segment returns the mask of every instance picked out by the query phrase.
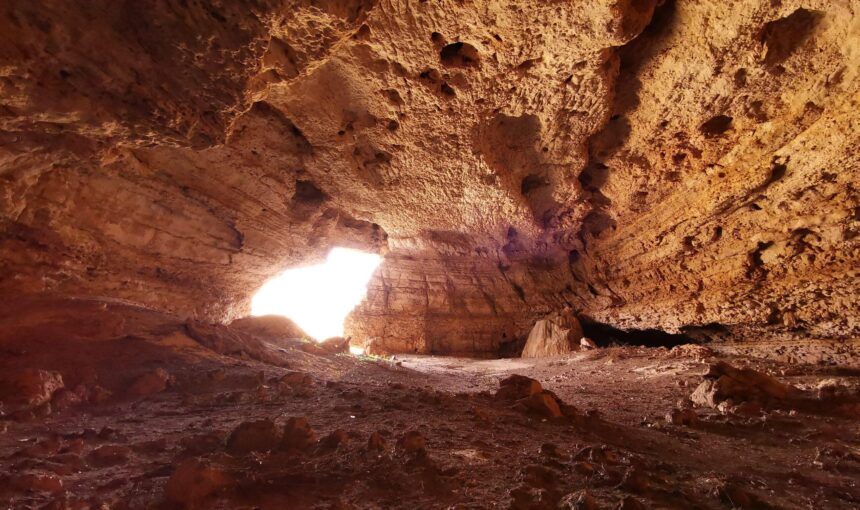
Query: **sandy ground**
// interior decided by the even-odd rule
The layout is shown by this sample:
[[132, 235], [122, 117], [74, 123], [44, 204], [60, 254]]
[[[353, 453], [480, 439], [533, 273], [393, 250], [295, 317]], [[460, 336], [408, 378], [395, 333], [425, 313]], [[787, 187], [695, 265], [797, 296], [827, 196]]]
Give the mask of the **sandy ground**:
[[[809, 411], [783, 406], [743, 413], [696, 407], [694, 424], [673, 424], [665, 417], [672, 409], [689, 408], [688, 398], [716, 359], [768, 373], [811, 393], [826, 378], [855, 389], [860, 379], [858, 366], [794, 365], [749, 356], [715, 355], [626, 346], [580, 352], [564, 358], [483, 360], [413, 356], [386, 359], [324, 353], [294, 345], [282, 348], [279, 366], [242, 356], [217, 354], [163, 325], [133, 341], [124, 336], [113, 366], [102, 367], [106, 360], [94, 359], [96, 371], [139, 368], [140, 353], [159, 347], [145, 362], [146, 371], [158, 367], [170, 373], [168, 388], [138, 398], [120, 397], [123, 381], [117, 382], [110, 399], [53, 410], [48, 416], [5, 417], [0, 424], [0, 503], [9, 508], [224, 508], [296, 509], [313, 508], [421, 509], [452, 508], [762, 508], [815, 509], [860, 508], [860, 421], [852, 408]], [[493, 396], [503, 378], [518, 373], [535, 379], [573, 409], [558, 419], [529, 411]], [[233, 452], [230, 435], [241, 423], [269, 419], [277, 426], [277, 443], [257, 451]], [[306, 418], [315, 435], [303, 450], [283, 447], [282, 429], [292, 416]], [[4, 355], [3, 370], [38, 362], [50, 369], [50, 356], [32, 357]], [[12, 350], [8, 339], [0, 348]]]

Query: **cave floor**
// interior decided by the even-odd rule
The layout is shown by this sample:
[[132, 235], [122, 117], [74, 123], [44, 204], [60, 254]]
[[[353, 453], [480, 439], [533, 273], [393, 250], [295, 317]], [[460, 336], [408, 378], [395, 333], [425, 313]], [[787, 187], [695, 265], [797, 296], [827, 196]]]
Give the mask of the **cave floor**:
[[[687, 425], [672, 424], [665, 416], [685, 403], [711, 363], [718, 359], [773, 374], [782, 381], [811, 391], [825, 378], [857, 388], [860, 370], [822, 363], [805, 365], [733, 355], [706, 355], [696, 349], [669, 351], [663, 348], [617, 347], [579, 352], [564, 358], [483, 360], [421, 356], [399, 356], [389, 359], [324, 353], [306, 348], [281, 348], [281, 365], [214, 353], [162, 330], [141, 339], [159, 344], [158, 366], [172, 374], [169, 388], [140, 398], [112, 398], [97, 404], [78, 405], [40, 417], [4, 419], [0, 426], [0, 503], [9, 508], [512, 508], [681, 508], [858, 508], [860, 501], [860, 422], [855, 415], [781, 408], [743, 414], [696, 407], [697, 422]], [[281, 426], [289, 417], [306, 417], [320, 441], [302, 451], [276, 449], [237, 454], [224, 447], [231, 432], [242, 422], [269, 419]], [[501, 379], [511, 374], [531, 376], [577, 411], [572, 415], [554, 419], [531, 414], [493, 397]], [[180, 466], [189, 466], [190, 476], [169, 486]], [[23, 356], [8, 356], [2, 369], [26, 363]], [[419, 435], [426, 443], [423, 448], [410, 446]]]

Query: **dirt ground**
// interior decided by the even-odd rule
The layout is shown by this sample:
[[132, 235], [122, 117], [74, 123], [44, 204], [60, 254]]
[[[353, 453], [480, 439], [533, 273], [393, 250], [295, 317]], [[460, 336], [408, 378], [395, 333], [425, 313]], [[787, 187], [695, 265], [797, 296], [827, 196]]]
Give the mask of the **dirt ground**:
[[[842, 345], [837, 361], [822, 359], [813, 364], [791, 364], [749, 351], [718, 354], [699, 348], [617, 347], [583, 351], [562, 358], [481, 360], [401, 355], [388, 359], [327, 352], [301, 342], [270, 339], [263, 345], [275, 354], [263, 356], [248, 338], [218, 327], [207, 337], [187, 324], [122, 304], [80, 303], [46, 314], [43, 306], [0, 317], [0, 367], [6, 374], [32, 367], [62, 373], [66, 388], [89, 388], [86, 399], [64, 404], [55, 392], [50, 407], [3, 415], [0, 428], [0, 504], [9, 508], [126, 508], [361, 509], [726, 508], [846, 509], [860, 507], [860, 417], [856, 390], [860, 382], [860, 359], [851, 344]], [[687, 400], [718, 360], [774, 376], [781, 383], [792, 384], [805, 400], [769, 403], [764, 406], [694, 406]], [[535, 379], [562, 404], [562, 417], [495, 396], [501, 381], [514, 373]], [[840, 388], [840, 400], [821, 395], [823, 386]], [[164, 386], [148, 387], [155, 374], [167, 374]], [[105, 389], [103, 398], [92, 398], [95, 387]]]

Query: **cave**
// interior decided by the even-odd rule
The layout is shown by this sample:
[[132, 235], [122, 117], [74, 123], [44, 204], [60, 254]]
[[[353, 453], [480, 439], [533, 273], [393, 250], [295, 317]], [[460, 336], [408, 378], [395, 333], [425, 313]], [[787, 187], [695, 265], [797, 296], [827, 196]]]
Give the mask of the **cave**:
[[0, 12], [0, 507], [20, 509], [622, 509], [851, 509], [860, 507], [860, 112], [860, 5], [855, 1], [590, 0], [582, 2], [358, 0], [150, 1], [7, 0]]

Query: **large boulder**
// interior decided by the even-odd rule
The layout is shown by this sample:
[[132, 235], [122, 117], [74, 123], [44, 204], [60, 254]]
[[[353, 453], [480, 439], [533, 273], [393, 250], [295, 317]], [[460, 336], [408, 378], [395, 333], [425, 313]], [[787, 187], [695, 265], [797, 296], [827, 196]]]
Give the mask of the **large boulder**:
[[306, 451], [316, 444], [316, 435], [306, 418], [302, 417], [291, 417], [285, 424], [280, 446], [285, 450], [290, 451]]
[[289, 338], [302, 338], [306, 336], [305, 332], [289, 318], [277, 315], [266, 315], [262, 316], [249, 316], [238, 319], [230, 323], [230, 328], [237, 331], [249, 334], [269, 340]]
[[522, 353], [521, 357], [526, 358], [561, 356], [579, 350], [580, 340], [583, 336], [583, 331], [580, 323], [571, 310], [567, 309], [550, 315], [543, 319], [537, 321], [530, 333]]
[[495, 395], [496, 399], [511, 400], [516, 400], [529, 397], [544, 391], [539, 381], [528, 377], [516, 374], [512, 375], [500, 381], [500, 386]]
[[709, 371], [704, 377], [704, 381], [696, 388], [690, 398], [697, 405], [716, 408], [723, 401], [730, 400], [734, 403], [743, 402], [756, 402], [763, 403], [783, 401], [798, 394], [799, 390], [793, 386], [781, 382], [772, 376], [747, 368], [737, 368], [721, 361], [709, 366]]
[[227, 440], [226, 448], [228, 452], [238, 455], [243, 455], [251, 452], [260, 451], [269, 451], [277, 448], [280, 441], [280, 431], [277, 425], [271, 419], [264, 419], [256, 421], [247, 421], [242, 423], [235, 428]]
[[[543, 389], [539, 381], [518, 374], [514, 374], [498, 382], [500, 386], [495, 395], [495, 399], [512, 403], [515, 409], [552, 418], [558, 418], [564, 415], [563, 404], [554, 393]], [[569, 412], [573, 409], [568, 406], [565, 406]]]
[[[248, 332], [243, 326], [235, 327], [236, 321], [229, 326], [188, 319], [185, 323], [185, 333], [191, 338], [203, 346], [223, 355], [253, 359], [280, 366], [285, 366], [289, 364], [283, 353], [284, 348], [293, 348], [303, 342], [293, 339], [291, 345], [290, 340], [279, 337], [269, 338], [249, 332], [252, 328], [248, 327]], [[251, 324], [250, 319], [245, 325]]]
[[9, 412], [24, 411], [29, 410], [50, 402], [55, 392], [64, 387], [63, 378], [58, 372], [30, 368], [26, 369], [13, 369], [0, 372], [0, 409]]
[[320, 342], [319, 346], [328, 353], [336, 354], [349, 352], [349, 348], [350, 344], [349, 339], [341, 337], [332, 337]]

